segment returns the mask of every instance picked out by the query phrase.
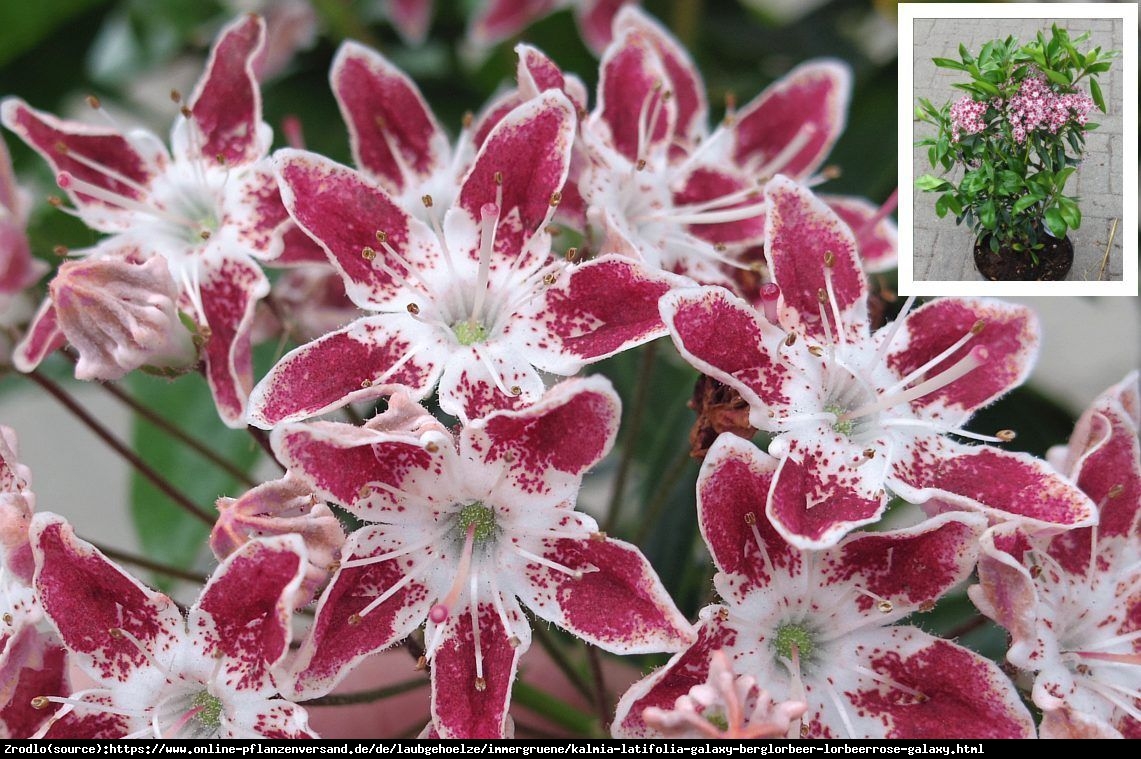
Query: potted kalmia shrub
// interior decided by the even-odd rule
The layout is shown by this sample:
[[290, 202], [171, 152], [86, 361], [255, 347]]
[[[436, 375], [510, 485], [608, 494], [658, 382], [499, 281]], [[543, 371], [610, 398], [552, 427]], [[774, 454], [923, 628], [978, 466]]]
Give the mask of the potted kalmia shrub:
[[1076, 47], [1088, 39], [1088, 32], [1071, 40], [1067, 31], [1053, 24], [1049, 39], [1041, 32], [1027, 45], [1011, 36], [986, 42], [975, 57], [962, 43], [959, 47], [960, 59], [933, 58], [935, 66], [964, 72], [971, 80], [952, 85], [968, 94], [939, 108], [920, 97], [916, 120], [936, 126], [936, 135], [918, 140], [916, 144], [927, 148], [930, 165], [941, 170], [941, 176], [926, 174], [916, 180], [922, 191], [939, 193], [934, 208], [940, 219], [953, 212], [957, 224], [967, 224], [975, 234], [974, 262], [988, 280], [1063, 280], [1072, 265], [1073, 247], [1066, 233], [1079, 227], [1082, 218], [1076, 197], [1064, 194], [1065, 186], [1081, 162], [1087, 132], [1099, 126], [1088, 119], [1094, 105], [1105, 114], [1106, 104], [1096, 77], [1109, 70], [1119, 51], [1103, 51], [1099, 46], [1082, 54]]

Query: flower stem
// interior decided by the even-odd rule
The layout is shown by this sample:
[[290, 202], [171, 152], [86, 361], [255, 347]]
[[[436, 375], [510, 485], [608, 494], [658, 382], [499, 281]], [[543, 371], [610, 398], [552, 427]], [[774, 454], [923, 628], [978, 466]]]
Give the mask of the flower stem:
[[648, 503], [644, 513], [640, 528], [634, 540], [635, 544], [640, 545], [644, 542], [651, 527], [659, 522], [660, 513], [668, 500], [671, 492], [688, 468], [687, 464], [691, 459], [688, 449], [682, 449], [666, 468], [666, 472]]
[[66, 408], [82, 423], [113, 450], [121, 456], [177, 505], [208, 526], [213, 526], [214, 520], [212, 516], [190, 500], [180, 491], [113, 434], [100, 422], [92, 416], [65, 390], [61, 386], [37, 371], [25, 375], [51, 395]]
[[430, 682], [425, 676], [419, 676], [392, 685], [374, 689], [345, 693], [335, 693], [299, 702], [303, 706], [339, 706], [374, 702], [427, 686]]
[[102, 382], [98, 384], [146, 420], [159, 429], [185, 445], [241, 482], [250, 487], [258, 484], [247, 473], [216, 453], [204, 444], [173, 424], [156, 412], [145, 405], [112, 382]]
[[600, 725], [604, 731], [608, 730], [611, 717], [611, 709], [607, 692], [599, 649], [594, 645], [586, 644], [588, 662], [590, 666], [592, 679], [595, 687], [595, 696], [594, 701]]
[[97, 549], [109, 558], [122, 563], [126, 563], [141, 567], [155, 572], [202, 585], [207, 581], [203, 576], [181, 569], [154, 561], [98, 543], [91, 542]]
[[575, 689], [588, 701], [593, 700], [594, 695], [590, 686], [568, 658], [563, 650], [558, 644], [542, 626], [537, 625], [533, 627], [533, 634], [544, 650]]
[[268, 433], [264, 430], [251, 426], [247, 426], [247, 430], [258, 444], [278, 466], [282, 472], [286, 472], [286, 467], [277, 459], [270, 443]]
[[580, 736], [598, 736], [598, 726], [595, 718], [575, 708], [539, 689], [521, 680], [517, 680], [513, 689], [513, 701], [527, 707], [533, 711]]
[[604, 531], [611, 532], [616, 527], [630, 468], [634, 457], [634, 452], [652, 381], [657, 349], [657, 341], [646, 344], [642, 349], [642, 361], [636, 382], [635, 393], [629, 416], [623, 431], [622, 452], [612, 488], [611, 498], [608, 505]]

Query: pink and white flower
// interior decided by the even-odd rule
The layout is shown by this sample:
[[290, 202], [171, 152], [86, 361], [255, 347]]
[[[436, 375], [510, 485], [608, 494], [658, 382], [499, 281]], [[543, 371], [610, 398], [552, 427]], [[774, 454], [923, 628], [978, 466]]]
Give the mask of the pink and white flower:
[[1071, 530], [1055, 536], [1041, 535], [1016, 524], [999, 524], [984, 534], [978, 572], [979, 584], [969, 588], [970, 596], [981, 611], [1007, 629], [1012, 639], [1006, 658], [1015, 667], [1034, 676], [1032, 700], [1043, 712], [1040, 735], [1051, 738], [1141, 738], [1141, 536], [1138, 517], [1141, 512], [1141, 446], [1138, 439], [1141, 411], [1137, 371], [1099, 397], [1080, 419], [1067, 448], [1052, 451], [1052, 457], [1098, 505], [1098, 525]]
[[67, 652], [44, 618], [44, 614], [31, 586], [34, 569], [28, 532], [35, 506], [30, 470], [18, 461], [16, 434], [11, 428], [0, 425], [0, 684], [0, 739], [29, 738], [40, 728], [47, 716], [32, 706], [32, 698], [43, 693], [62, 694], [67, 692]]
[[734, 435], [722, 435], [710, 450], [698, 479], [699, 525], [718, 570], [713, 583], [724, 602], [702, 610], [698, 642], [632, 688], [620, 699], [613, 729], [615, 737], [649, 737], [655, 733], [644, 717], [649, 707], [664, 708], [708, 678], [718, 650], [725, 652], [734, 671], [754, 677], [776, 701], [792, 700], [807, 703], [807, 712], [791, 726], [789, 737], [832, 738], [1033, 738], [1035, 724], [1012, 683], [994, 663], [967, 649], [910, 626], [894, 624], [911, 613], [927, 609], [972, 572], [986, 521], [981, 515], [960, 512], [940, 515], [908, 529], [853, 534], [824, 551], [803, 551], [786, 542], [765, 517], [763, 508], [781, 463]]
[[17, 185], [6, 143], [0, 139], [0, 362], [9, 363], [11, 346], [17, 341], [17, 329], [31, 316], [34, 309], [23, 292], [47, 272], [49, 267], [31, 254], [26, 228], [31, 202], [30, 194]]
[[[162, 258], [179, 290], [178, 307], [196, 323], [201, 340], [206, 376], [222, 419], [230, 426], [241, 426], [252, 375], [248, 332], [257, 300], [269, 293], [269, 283], [257, 262], [275, 258], [282, 253], [282, 237], [289, 224], [269, 165], [264, 160], [271, 140], [270, 128], [261, 121], [261, 97], [252, 68], [265, 39], [263, 21], [248, 15], [226, 26], [215, 44], [205, 72], [172, 129], [170, 152], [154, 134], [64, 121], [11, 97], [2, 104], [2, 121], [48, 161], [80, 217], [91, 228], [110, 235], [92, 249], [76, 254], [132, 261]], [[15, 356], [17, 368], [28, 372], [65, 341], [51, 300], [42, 308]]]
[[[711, 132], [707, 129], [708, 107], [704, 84], [688, 53], [665, 29], [637, 8], [622, 9], [615, 21], [615, 39], [602, 58], [597, 106], [583, 125], [583, 144], [588, 161], [579, 184], [591, 221], [603, 234], [602, 249], [636, 257], [653, 266], [688, 276], [700, 283], [733, 286], [732, 269], [749, 267], [745, 252], [763, 243], [765, 204], [761, 187], [778, 172], [810, 184], [821, 180], [815, 175], [844, 127], [851, 75], [846, 65], [828, 59], [799, 65], [738, 112], [732, 109], [724, 122]], [[894, 265], [894, 228], [887, 214], [854, 199], [838, 198], [848, 216], [859, 223], [861, 244], [866, 238], [870, 268], [881, 270]]]
[[666, 275], [650, 274], [628, 258], [606, 257], [573, 266], [552, 255], [548, 226], [556, 210], [567, 175], [575, 123], [574, 107], [561, 91], [547, 90], [518, 106], [496, 124], [481, 147], [450, 208], [428, 224], [404, 210], [397, 199], [362, 174], [310, 153], [283, 149], [276, 158], [285, 203], [297, 223], [322, 245], [345, 279], [348, 297], [371, 314], [287, 354], [252, 391], [250, 422], [266, 428], [404, 389], [417, 400], [428, 396], [438, 384], [441, 409], [466, 421], [492, 410], [536, 401], [545, 389], [540, 371], [566, 376], [583, 366], [665, 333], [655, 303], [674, 281]]
[[[1088, 497], [1038, 459], [988, 446], [967, 446], [946, 436], [981, 437], [962, 429], [973, 413], [1025, 379], [1036, 354], [1038, 338], [1032, 312], [1022, 307], [982, 300], [940, 299], [909, 312], [911, 299], [897, 321], [872, 334], [868, 325], [866, 284], [851, 231], [820, 201], [791, 180], [779, 176], [766, 186], [766, 259], [774, 281], [763, 290], [762, 313], [721, 287], [677, 289], [661, 299], [662, 315], [682, 356], [700, 371], [735, 389], [750, 406], [750, 425], [773, 435], [768, 451], [782, 462], [766, 501], [766, 513], [783, 536], [799, 548], [828, 548], [853, 528], [879, 520], [892, 493], [916, 504], [938, 498], [958, 508], [981, 509], [999, 518], [1013, 518], [1056, 529], [1092, 523], [1095, 510]], [[997, 443], [1006, 433], [981, 438]]]
[[499, 410], [460, 431], [457, 439], [439, 430], [416, 434], [327, 422], [282, 425], [272, 433], [273, 450], [292, 472], [366, 523], [348, 538], [338, 570], [319, 603], [314, 624], [298, 653], [293, 696], [310, 697], [328, 693], [361, 659], [400, 641], [425, 622], [426, 657], [432, 671], [432, 722], [441, 737], [504, 737], [512, 683], [532, 635], [521, 607], [610, 652], [633, 653], [678, 650], [692, 640], [690, 626], [673, 605], [649, 563], [634, 546], [601, 533], [593, 519], [573, 509], [582, 477], [613, 445], [619, 417], [619, 400], [605, 378], [590, 378], [557, 384], [538, 403], [523, 410]]
[[48, 724], [40, 730], [40, 738], [312, 738], [304, 708], [278, 697], [274, 672], [289, 651], [291, 614], [306, 571], [305, 549], [300, 536], [283, 536], [248, 542], [226, 559], [216, 571], [185, 618], [172, 598], [143, 586], [74, 534], [70, 526], [56, 515], [42, 513], [35, 518], [30, 535], [36, 562], [35, 589], [46, 613], [79, 666], [99, 685], [64, 698], [41, 693], [34, 702], [40, 708], [58, 705]]

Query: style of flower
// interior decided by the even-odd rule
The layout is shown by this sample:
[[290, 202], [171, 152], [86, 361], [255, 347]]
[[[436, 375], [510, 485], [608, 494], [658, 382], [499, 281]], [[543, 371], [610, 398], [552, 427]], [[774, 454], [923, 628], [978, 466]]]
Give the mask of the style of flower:
[[767, 692], [759, 688], [753, 676], [735, 674], [724, 650], [711, 651], [707, 682], [691, 687], [687, 694], [678, 697], [672, 710], [649, 706], [643, 711], [642, 718], [645, 725], [665, 737], [676, 738], [710, 738], [739, 739], [785, 737], [791, 724], [801, 718], [807, 709], [807, 704], [797, 701], [787, 701], [776, 705]]
[[[257, 300], [269, 293], [269, 283], [256, 261], [276, 258], [282, 251], [282, 237], [289, 224], [266, 155], [271, 139], [269, 127], [261, 122], [260, 92], [251, 67], [263, 45], [264, 25], [259, 17], [246, 16], [226, 26], [212, 49], [207, 68], [172, 129], [170, 152], [155, 135], [141, 131], [129, 132], [61, 120], [12, 97], [2, 104], [2, 122], [44, 157], [76, 208], [75, 213], [91, 228], [110, 235], [93, 248], [75, 254], [139, 262], [151, 258], [164, 259], [179, 290], [179, 307], [197, 326], [206, 376], [221, 417], [229, 426], [243, 426], [245, 400], [252, 383], [249, 330]], [[28, 372], [65, 341], [51, 300], [44, 304], [15, 356], [16, 367]]]
[[503, 737], [507, 728], [512, 681], [532, 634], [519, 602], [537, 616], [613, 653], [676, 651], [692, 640], [691, 627], [674, 606], [649, 563], [634, 546], [600, 533], [594, 519], [573, 509], [582, 478], [612, 447], [619, 418], [619, 400], [606, 379], [595, 377], [568, 380], [551, 388], [539, 402], [521, 410], [500, 410], [462, 429], [456, 439], [440, 430], [418, 435], [322, 421], [278, 426], [270, 437], [278, 458], [322, 496], [344, 508], [366, 523], [348, 538], [338, 569], [318, 605], [314, 624], [298, 652], [291, 695], [301, 699], [328, 693], [363, 657], [399, 642], [425, 622], [426, 661], [432, 669], [432, 724], [440, 737]]
[[959, 508], [978, 509], [1056, 529], [1092, 523], [1094, 506], [1083, 493], [1037, 458], [988, 446], [968, 446], [948, 439], [948, 434], [997, 442], [1011, 435], [980, 436], [962, 429], [972, 413], [1024, 380], [1036, 355], [1038, 336], [1032, 312], [1022, 307], [982, 300], [940, 299], [910, 312], [911, 298], [896, 321], [874, 333], [869, 330], [865, 280], [850, 230], [807, 189], [781, 176], [766, 184], [766, 258], [773, 280], [763, 292], [763, 314], [721, 287], [677, 289], [661, 299], [662, 315], [681, 354], [693, 367], [736, 390], [750, 406], [750, 425], [773, 435], [768, 451], [782, 462], [766, 502], [766, 513], [783, 536], [799, 548], [828, 548], [853, 528], [879, 520], [892, 494], [916, 504], [939, 498]]
[[98, 685], [65, 698], [43, 693], [32, 701], [39, 709], [56, 708], [38, 738], [312, 738], [304, 708], [278, 697], [273, 672], [289, 651], [291, 613], [306, 570], [305, 546], [299, 536], [280, 536], [248, 542], [221, 563], [185, 617], [172, 599], [141, 584], [75, 535], [70, 525], [54, 514], [41, 513], [32, 521], [31, 538], [36, 564], [35, 589], [46, 613], [76, 662]]
[[615, 255], [573, 266], [552, 255], [548, 227], [559, 202], [567, 174], [575, 122], [574, 108], [561, 91], [547, 90], [516, 107], [490, 130], [442, 223], [435, 215], [431, 226], [407, 213], [391, 195], [362, 174], [305, 151], [283, 150], [276, 157], [285, 204], [298, 224], [319, 242], [345, 278], [347, 295], [369, 315], [288, 353], [251, 392], [250, 423], [266, 428], [404, 389], [417, 400], [426, 397], [438, 384], [440, 408], [464, 421], [492, 410], [536, 401], [545, 389], [540, 371], [569, 376], [585, 365], [664, 334], [656, 301], [676, 280], [668, 275], [646, 272], [635, 262]]
[[11, 428], [0, 425], [0, 685], [0, 739], [31, 738], [47, 717], [32, 707], [31, 701], [36, 695], [46, 692], [62, 694], [68, 689], [67, 654], [59, 639], [44, 621], [43, 611], [31, 588], [34, 566], [27, 534], [35, 505], [30, 470], [18, 462], [16, 434]]
[[[811, 183], [843, 128], [851, 78], [847, 67], [835, 61], [815, 61], [798, 66], [739, 111], [731, 108], [726, 120], [711, 133], [707, 129], [708, 107], [704, 84], [688, 53], [666, 30], [636, 7], [622, 9], [615, 20], [615, 39], [602, 58], [597, 105], [582, 129], [586, 164], [579, 185], [592, 223], [603, 235], [601, 250], [620, 252], [703, 283], [733, 287], [732, 269], [751, 266], [745, 254], [763, 242], [765, 203], [760, 189], [768, 178], [780, 173]], [[894, 232], [886, 214], [861, 203], [845, 202], [845, 211], [855, 219], [879, 270], [894, 262]]]
[[649, 737], [654, 731], [644, 718], [648, 707], [664, 708], [710, 676], [716, 650], [724, 651], [736, 673], [751, 675], [776, 701], [791, 700], [807, 703], [807, 712], [790, 728], [790, 737], [831, 738], [1009, 738], [1034, 736], [1034, 722], [1011, 682], [993, 662], [965, 648], [910, 626], [893, 624], [913, 612], [927, 610], [972, 572], [986, 518], [965, 512], [941, 514], [910, 528], [884, 532], [853, 533], [830, 549], [805, 552], [786, 542], [768, 521], [761, 510], [782, 464], [735, 435], [725, 434], [716, 441], [702, 467], [697, 487], [700, 528], [718, 570], [713, 582], [724, 603], [707, 607], [700, 614], [698, 642], [627, 691], [618, 706], [613, 728], [615, 737]]
[[1138, 517], [1141, 512], [1141, 446], [1138, 439], [1141, 411], [1137, 371], [1099, 397], [1079, 420], [1067, 448], [1051, 452], [1053, 458], [1098, 505], [1100, 521], [1094, 526], [1071, 530], [1055, 536], [1042, 536], [1013, 523], [995, 525], [983, 537], [977, 584], [969, 589], [970, 597], [982, 612], [1010, 631], [1011, 642], [1006, 659], [1019, 670], [1034, 675], [1033, 702], [1044, 712], [1039, 733], [1044, 738], [1141, 738], [1141, 536]]

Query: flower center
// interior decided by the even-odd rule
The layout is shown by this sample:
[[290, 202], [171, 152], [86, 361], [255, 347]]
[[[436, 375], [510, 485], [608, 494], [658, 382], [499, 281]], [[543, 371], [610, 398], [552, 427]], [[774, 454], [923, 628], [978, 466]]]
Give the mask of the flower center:
[[221, 700], [204, 689], [193, 697], [191, 704], [194, 711], [194, 720], [200, 724], [208, 734], [216, 734], [220, 726], [223, 707]]
[[457, 519], [457, 526], [462, 534], [466, 534], [469, 528], [474, 525], [473, 541], [477, 543], [485, 542], [493, 537], [496, 530], [496, 523], [494, 510], [486, 506], [481, 502], [477, 501], [462, 507]]
[[832, 424], [833, 431], [837, 432], [847, 437], [851, 438], [856, 425], [854, 420], [841, 418], [849, 409], [837, 404], [833, 403], [824, 406], [825, 412], [835, 415], [838, 420]]
[[783, 659], [792, 660], [795, 652], [801, 661], [808, 661], [815, 647], [814, 639], [812, 633], [799, 624], [791, 623], [786, 623], [777, 628], [776, 634], [773, 643], [777, 653]]
[[482, 324], [470, 319], [454, 323], [451, 328], [459, 345], [468, 346], [486, 341], [488, 334], [486, 327]]

